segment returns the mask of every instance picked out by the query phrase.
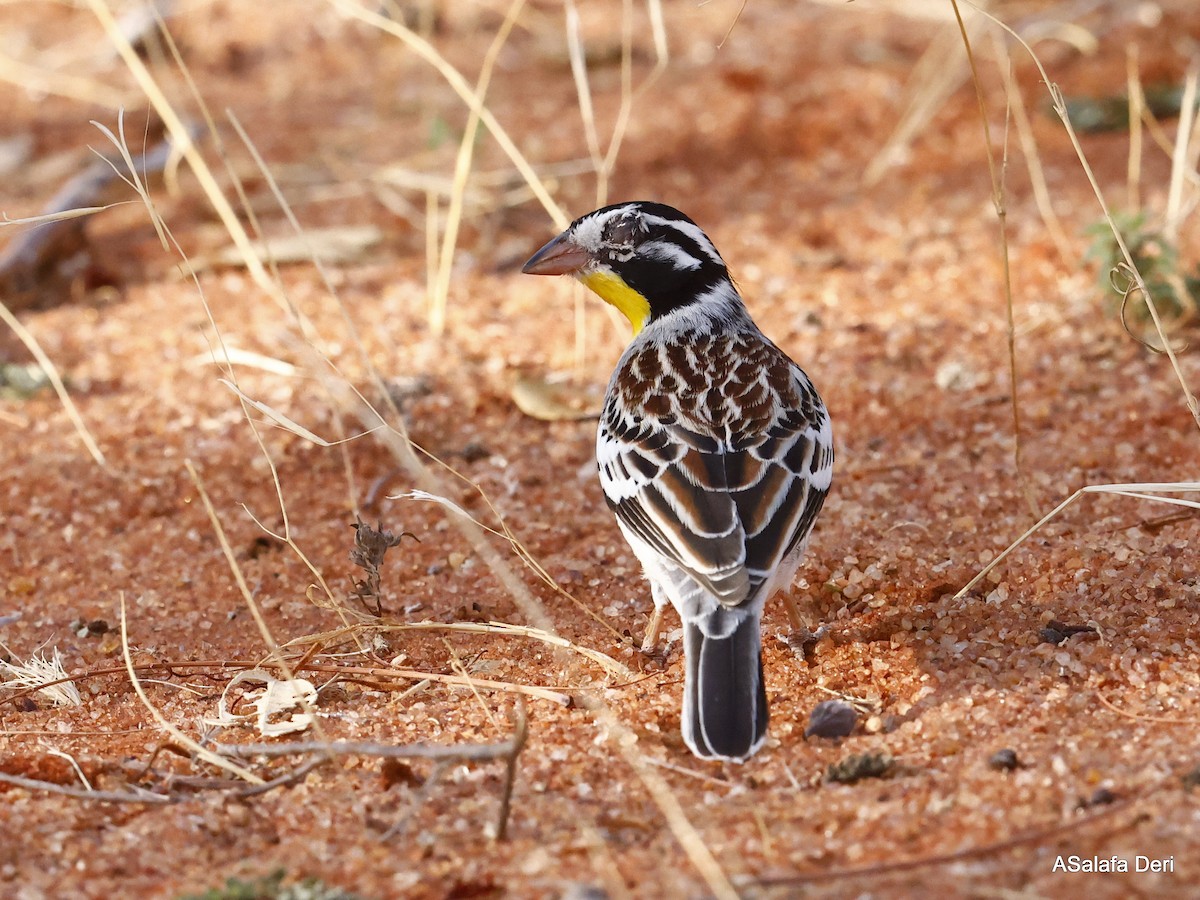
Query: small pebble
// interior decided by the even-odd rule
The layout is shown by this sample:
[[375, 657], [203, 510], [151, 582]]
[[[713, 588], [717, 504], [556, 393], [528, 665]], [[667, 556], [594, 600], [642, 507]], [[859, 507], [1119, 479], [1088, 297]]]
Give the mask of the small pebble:
[[1200, 787], [1200, 766], [1198, 766], [1182, 776], [1182, 783], [1185, 789], [1190, 792], [1195, 788]]
[[988, 765], [991, 769], [999, 771], [1013, 771], [1021, 766], [1015, 751], [1008, 748], [1004, 748], [993, 753], [988, 760]]
[[1111, 804], [1118, 799], [1116, 794], [1107, 788], [1102, 787], [1093, 792], [1090, 798], [1081, 802], [1079, 807], [1086, 808]]
[[852, 733], [857, 722], [858, 714], [851, 705], [841, 700], [826, 700], [816, 705], [811, 712], [808, 726], [803, 734], [806, 739], [813, 736], [828, 738], [842, 738]]

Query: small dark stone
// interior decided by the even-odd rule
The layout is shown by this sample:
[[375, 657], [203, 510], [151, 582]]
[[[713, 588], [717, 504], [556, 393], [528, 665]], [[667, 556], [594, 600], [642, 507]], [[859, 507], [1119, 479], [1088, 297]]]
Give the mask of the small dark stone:
[[1200, 786], [1200, 765], [1182, 776], [1182, 783], [1184, 788], [1189, 792], [1193, 789]]
[[826, 781], [849, 784], [868, 778], [879, 778], [887, 774], [894, 766], [894, 759], [886, 752], [851, 755], [839, 762], [830, 765], [826, 774]]
[[851, 705], [841, 700], [826, 700], [816, 705], [811, 712], [808, 726], [804, 733], [805, 739], [813, 736], [827, 738], [843, 738], [853, 733], [859, 715]]
[[957, 590], [956, 584], [946, 582], [942, 582], [928, 589], [927, 599], [931, 602], [936, 602], [948, 595], [953, 595]]
[[1003, 771], [1013, 771], [1021, 766], [1015, 751], [1009, 748], [1004, 748], [993, 753], [988, 760], [988, 766], [994, 770]]
[[493, 453], [485, 444], [477, 440], [472, 440], [463, 446], [460, 453], [465, 462], [472, 463], [490, 457]]
[[264, 554], [281, 549], [285, 545], [280, 540], [267, 535], [257, 535], [242, 554], [245, 559], [256, 560], [263, 556]]
[[381, 765], [381, 778], [384, 790], [388, 789], [397, 784], [412, 788], [420, 788], [424, 783], [424, 779], [419, 776], [408, 763], [397, 759], [385, 759]]
[[1090, 798], [1081, 801], [1079, 805], [1083, 809], [1110, 804], [1118, 799], [1117, 795], [1111, 790], [1102, 787], [1093, 792]]
[[1077, 625], [1067, 624], [1057, 620], [1052, 620], [1038, 632], [1043, 642], [1059, 645], [1069, 638], [1077, 634], [1097, 634], [1096, 627], [1089, 625]]
[[1044, 627], [1039, 632], [1039, 636], [1044, 643], [1050, 643], [1054, 645], [1059, 645], [1066, 639], [1066, 635], [1059, 631], [1049, 627]]

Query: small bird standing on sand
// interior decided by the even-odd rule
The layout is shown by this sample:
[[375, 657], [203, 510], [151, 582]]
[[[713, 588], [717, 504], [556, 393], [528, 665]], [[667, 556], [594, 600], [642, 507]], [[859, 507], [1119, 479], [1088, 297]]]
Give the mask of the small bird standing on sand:
[[[610, 380], [598, 429], [597, 458], [603, 492], [650, 583], [655, 610], [642, 648], [653, 649], [665, 605], [671, 603], [683, 619], [686, 672], [681, 726], [684, 740], [696, 756], [744, 761], [765, 742], [768, 714], [762, 669], [760, 622], [765, 600], [790, 585], [832, 480], [833, 442], [829, 415], [811, 380], [753, 323], [718, 251], [693, 220], [667, 205], [634, 201], [606, 207], [583, 216], [528, 260], [523, 273], [573, 276], [628, 317], [635, 334]], [[794, 604], [787, 598], [793, 628], [804, 627]]]

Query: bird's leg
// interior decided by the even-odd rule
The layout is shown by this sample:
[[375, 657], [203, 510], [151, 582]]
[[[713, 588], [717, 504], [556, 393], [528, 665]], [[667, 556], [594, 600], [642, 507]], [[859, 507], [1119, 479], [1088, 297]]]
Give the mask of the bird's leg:
[[814, 631], [809, 628], [794, 599], [789, 593], [783, 593], [783, 597], [791, 631], [786, 640], [789, 646], [797, 654], [800, 659], [806, 659], [809, 650], [813, 647], [829, 633], [829, 624], [824, 624]]
[[644, 653], [649, 653], [656, 649], [659, 632], [664, 612], [664, 608], [656, 604], [649, 623], [647, 627], [641, 648]]
[[796, 603], [792, 596], [784, 592], [783, 597], [789, 622], [794, 633], [804, 632], [808, 631], [807, 625], [800, 613]]
[[651, 582], [651, 589], [654, 607], [641, 647], [643, 653], [652, 656], [658, 656], [658, 638], [665, 609], [669, 602], [667, 597], [656, 583]]

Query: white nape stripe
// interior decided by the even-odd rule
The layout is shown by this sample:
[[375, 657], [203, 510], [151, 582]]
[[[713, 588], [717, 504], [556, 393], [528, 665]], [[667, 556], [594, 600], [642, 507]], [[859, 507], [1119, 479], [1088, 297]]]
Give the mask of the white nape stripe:
[[699, 227], [693, 223], [681, 220], [669, 219], [659, 216], [644, 214], [645, 220], [673, 228], [690, 238], [715, 262], [724, 265], [724, 261], [711, 241]]
[[640, 249], [644, 254], [670, 262], [676, 270], [695, 270], [701, 267], [701, 261], [684, 251], [679, 245], [666, 241], [654, 241], [643, 244]]

